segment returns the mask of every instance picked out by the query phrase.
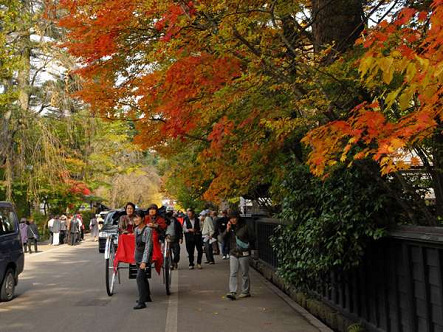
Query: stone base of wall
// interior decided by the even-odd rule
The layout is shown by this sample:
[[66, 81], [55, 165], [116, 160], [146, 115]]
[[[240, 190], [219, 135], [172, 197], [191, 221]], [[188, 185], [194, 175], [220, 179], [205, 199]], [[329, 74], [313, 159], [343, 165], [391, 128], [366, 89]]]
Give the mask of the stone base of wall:
[[281, 278], [277, 275], [272, 267], [266, 263], [258, 259], [251, 259], [251, 266], [263, 275], [268, 280], [279, 288], [293, 300], [335, 331], [344, 332], [354, 331], [357, 332], [363, 332], [364, 330], [359, 328], [355, 321], [353, 321], [345, 317], [339, 312], [327, 304], [295, 289], [293, 286], [289, 285]]

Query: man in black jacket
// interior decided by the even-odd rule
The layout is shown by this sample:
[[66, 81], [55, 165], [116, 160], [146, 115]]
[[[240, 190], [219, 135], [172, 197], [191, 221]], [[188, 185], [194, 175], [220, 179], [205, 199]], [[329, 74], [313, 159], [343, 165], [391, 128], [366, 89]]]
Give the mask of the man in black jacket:
[[29, 253], [32, 253], [32, 249], [31, 248], [32, 244], [34, 244], [34, 251], [37, 252], [38, 252], [37, 247], [37, 243], [39, 235], [37, 225], [35, 224], [33, 219], [29, 219], [28, 223], [29, 222], [27, 230], [28, 244]]
[[186, 248], [188, 253], [189, 263], [189, 269], [194, 269], [194, 250], [197, 249], [197, 268], [201, 270], [202, 255], [203, 255], [201, 227], [200, 226], [200, 222], [193, 209], [187, 209], [187, 215], [184, 219], [183, 228], [186, 244]]
[[250, 229], [245, 221], [241, 219], [238, 212], [231, 212], [229, 216], [229, 221], [227, 225], [226, 231], [222, 234], [224, 241], [228, 242], [230, 246], [230, 270], [229, 293], [225, 296], [232, 300], [236, 300], [237, 288], [237, 275], [239, 270], [241, 271], [242, 279], [242, 291], [238, 298], [243, 298], [250, 297], [249, 263], [251, 254], [251, 250], [255, 242], [255, 237], [252, 229]]

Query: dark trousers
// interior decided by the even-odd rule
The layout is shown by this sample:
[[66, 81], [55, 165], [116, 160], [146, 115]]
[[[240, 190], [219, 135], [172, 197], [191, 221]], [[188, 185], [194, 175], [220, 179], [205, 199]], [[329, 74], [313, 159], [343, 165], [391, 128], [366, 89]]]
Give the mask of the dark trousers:
[[194, 266], [194, 252], [196, 248], [197, 250], [197, 264], [201, 264], [202, 260], [203, 252], [202, 241], [201, 236], [196, 236], [192, 239], [190, 241], [188, 237], [186, 240], [186, 247], [188, 254], [189, 262], [189, 266]]
[[34, 251], [37, 252], [37, 240], [34, 238], [28, 238], [28, 242], [27, 243], [29, 252], [31, 253], [32, 252], [31, 248], [33, 242], [34, 245]]
[[179, 242], [171, 242], [171, 249], [174, 263], [178, 263], [180, 260], [180, 246]]
[[60, 232], [60, 244], [64, 244], [66, 240], [65, 238], [66, 236], [66, 231], [62, 230]]
[[219, 244], [218, 246], [218, 241], [216, 241], [212, 243], [212, 246], [214, 255], [219, 255], [220, 253]]
[[206, 260], [209, 262], [215, 262], [214, 259], [213, 251], [213, 247], [211, 243], [209, 243], [209, 239], [208, 241], [204, 242], [204, 246], [205, 250]]
[[49, 244], [52, 244], [53, 242], [53, 232], [51, 231], [48, 232], [50, 233], [49, 240]]
[[149, 284], [146, 272], [145, 268], [144, 270], [140, 269], [140, 264], [137, 264], [137, 274], [136, 279], [139, 295], [139, 303], [143, 303], [147, 302], [150, 297], [150, 291]]
[[78, 234], [76, 233], [70, 233], [70, 244], [72, 245], [76, 244], [77, 240], [77, 238]]

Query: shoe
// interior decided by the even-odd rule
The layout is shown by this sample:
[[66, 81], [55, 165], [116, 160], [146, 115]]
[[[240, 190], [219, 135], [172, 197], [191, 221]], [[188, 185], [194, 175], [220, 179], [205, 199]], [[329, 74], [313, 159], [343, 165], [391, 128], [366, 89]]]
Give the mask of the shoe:
[[216, 263], [212, 261], [213, 262], [209, 262], [210, 265], [212, 265]]
[[226, 257], [227, 257], [228, 260], [230, 257], [229, 253]]
[[205, 264], [210, 264], [210, 262], [209, 261], [205, 261]]
[[201, 264], [197, 264], [197, 268], [199, 269], [203, 269], [202, 268]]
[[191, 265], [190, 267], [189, 265], [189, 270], [193, 270], [194, 268], [195, 267]]
[[234, 292], [230, 292], [228, 293], [227, 293], [226, 297], [231, 300], [236, 300], [236, 294]]
[[142, 309], [146, 308], [146, 304], [144, 303], [138, 303], [137, 305], [132, 308], [135, 310]]
[[223, 256], [222, 259], [225, 260], [227, 259], [227, 256]]
[[251, 297], [251, 294], [249, 293], [242, 293], [237, 297], [240, 298], [244, 298]]

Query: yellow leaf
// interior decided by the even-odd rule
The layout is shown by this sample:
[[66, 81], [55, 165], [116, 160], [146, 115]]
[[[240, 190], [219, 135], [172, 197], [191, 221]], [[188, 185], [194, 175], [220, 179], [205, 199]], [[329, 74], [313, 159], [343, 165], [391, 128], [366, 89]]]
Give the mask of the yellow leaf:
[[388, 94], [385, 100], [386, 104], [386, 107], [389, 108], [391, 107], [393, 103], [396, 99], [402, 88], [403, 87], [401, 87], [396, 90]]
[[422, 58], [418, 56], [415, 56], [415, 57], [419, 62], [422, 67], [423, 67], [422, 70], [425, 71], [428, 69], [429, 65], [429, 60], [425, 58]]
[[411, 96], [412, 94], [410, 90], [407, 90], [399, 96], [399, 106], [401, 110], [405, 110], [410, 107], [411, 103]]
[[442, 61], [439, 65], [438, 64], [434, 73], [434, 77], [436, 77], [440, 82], [443, 81], [443, 63]]
[[391, 57], [384, 57], [380, 59], [378, 59], [378, 63], [380, 68], [383, 72], [389, 71], [390, 69], [393, 64], [394, 59]]
[[386, 84], [390, 84], [393, 78], [394, 71], [393, 68], [389, 68], [387, 71], [383, 71], [383, 75], [382, 76], [383, 80]]
[[366, 57], [361, 60], [359, 69], [361, 73], [361, 77], [364, 77], [373, 66], [374, 64], [374, 58], [372, 57]]
[[409, 63], [406, 70], [406, 79], [407, 81], [411, 81], [415, 75], [417, 70], [415, 63]]

